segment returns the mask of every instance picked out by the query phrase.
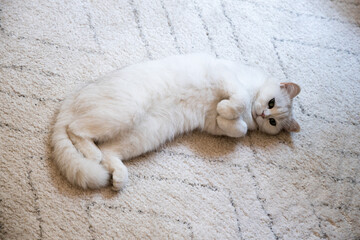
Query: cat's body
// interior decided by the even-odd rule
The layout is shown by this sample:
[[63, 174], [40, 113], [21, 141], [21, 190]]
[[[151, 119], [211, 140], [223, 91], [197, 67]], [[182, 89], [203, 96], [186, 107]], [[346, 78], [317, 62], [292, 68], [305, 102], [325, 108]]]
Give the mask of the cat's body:
[[[107, 185], [111, 173], [114, 190], [122, 189], [127, 180], [127, 170], [122, 161], [155, 149], [165, 142], [180, 134], [198, 129], [217, 135], [226, 135], [232, 137], [243, 137], [248, 130], [259, 129], [274, 135], [284, 128], [290, 131], [298, 131], [299, 127], [291, 115], [291, 100], [301, 90], [294, 84], [280, 84], [267, 78], [265, 74], [255, 69], [229, 61], [216, 59], [207, 55], [195, 54], [173, 57], [134, 65], [114, 72], [85, 87], [65, 100], [60, 110], [54, 129], [52, 140], [55, 160], [61, 171], [71, 183], [87, 188], [95, 188]], [[265, 109], [263, 101], [268, 101], [278, 95], [277, 112], [271, 113], [271, 109]], [[264, 120], [273, 115], [279, 118], [277, 126], [272, 126]]]

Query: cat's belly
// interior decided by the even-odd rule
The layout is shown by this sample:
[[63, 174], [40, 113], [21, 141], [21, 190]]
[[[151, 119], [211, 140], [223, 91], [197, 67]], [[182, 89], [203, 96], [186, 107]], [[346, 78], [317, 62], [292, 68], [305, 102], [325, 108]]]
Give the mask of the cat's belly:
[[169, 109], [155, 108], [152, 109], [144, 115], [140, 121], [128, 131], [121, 134], [114, 140], [119, 155], [123, 160], [131, 158], [153, 150], [159, 147], [167, 141], [174, 139], [177, 136], [193, 130], [201, 125], [201, 118], [193, 113], [186, 114], [186, 111], [181, 111], [175, 107], [173, 107], [170, 112]]

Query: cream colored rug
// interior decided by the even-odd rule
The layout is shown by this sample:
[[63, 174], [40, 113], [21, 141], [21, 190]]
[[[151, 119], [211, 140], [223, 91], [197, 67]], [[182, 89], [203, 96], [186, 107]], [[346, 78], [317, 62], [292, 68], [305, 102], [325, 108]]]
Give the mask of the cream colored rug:
[[[271, 0], [267, 1], [253, 0], [132, 0], [126, 1], [76, 0], [70, 1], [0, 0], [0, 129], [1, 133], [0, 212], [0, 239], [360, 239], [360, 233], [360, 26], [360, 0]], [[283, 81], [294, 81], [303, 87], [294, 104], [295, 115], [303, 128], [299, 134], [283, 134], [273, 137], [254, 132], [242, 139], [224, 138], [195, 133], [180, 137], [158, 150], [125, 163], [129, 167], [130, 179], [128, 187], [120, 193], [111, 192], [110, 188], [94, 191], [84, 191], [69, 184], [59, 173], [51, 159], [49, 144], [49, 136], [56, 112], [66, 94], [110, 71], [148, 59], [155, 59], [170, 55], [200, 51], [262, 67]]]

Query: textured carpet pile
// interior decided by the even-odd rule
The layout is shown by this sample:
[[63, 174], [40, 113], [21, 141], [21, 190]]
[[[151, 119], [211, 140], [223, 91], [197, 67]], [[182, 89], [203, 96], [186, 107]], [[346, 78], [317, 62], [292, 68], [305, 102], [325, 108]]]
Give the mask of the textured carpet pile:
[[[98, 0], [42, 1], [0, 0], [0, 172], [0, 239], [360, 239], [360, 233], [360, 93], [360, 0], [210, 0], [156, 0], [102, 1]], [[282, 81], [291, 81], [300, 84], [303, 90], [294, 102], [294, 113], [302, 128], [301, 132], [296, 134], [283, 133], [273, 138], [253, 131], [241, 139], [215, 137], [197, 132], [180, 137], [156, 151], [126, 162], [130, 176], [129, 186], [117, 194], [108, 188], [92, 191], [85, 191], [70, 185], [59, 173], [51, 158], [49, 138], [57, 110], [67, 94], [108, 72], [138, 62], [177, 54], [199, 51], [208, 52], [220, 57], [239, 61], [261, 67]]]

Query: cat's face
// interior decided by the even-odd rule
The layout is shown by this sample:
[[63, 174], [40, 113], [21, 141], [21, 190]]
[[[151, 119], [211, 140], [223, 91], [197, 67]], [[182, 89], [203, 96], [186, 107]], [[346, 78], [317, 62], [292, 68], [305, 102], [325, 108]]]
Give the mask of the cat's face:
[[298, 123], [293, 119], [292, 114], [292, 100], [295, 96], [299, 94], [300, 90], [299, 86], [293, 83], [281, 83], [281, 84], [271, 81], [267, 81], [264, 85], [260, 90], [257, 96], [253, 105], [252, 113], [253, 117], [258, 125], [260, 131], [273, 135], [277, 134], [283, 129], [290, 132], [296, 132], [300, 131], [300, 127]]

